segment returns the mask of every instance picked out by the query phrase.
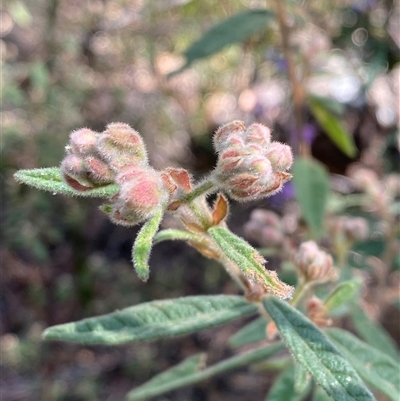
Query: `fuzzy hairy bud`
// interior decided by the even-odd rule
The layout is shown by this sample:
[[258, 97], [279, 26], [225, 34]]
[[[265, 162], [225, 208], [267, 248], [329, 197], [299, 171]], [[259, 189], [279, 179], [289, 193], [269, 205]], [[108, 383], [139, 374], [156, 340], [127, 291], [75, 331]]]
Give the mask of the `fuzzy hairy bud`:
[[139, 167], [134, 165], [126, 168], [116, 177], [116, 181], [120, 186], [120, 190], [113, 200], [112, 210], [110, 217], [113, 221], [119, 224], [130, 226], [137, 224], [152, 217], [160, 206], [165, 206], [169, 198], [169, 194], [168, 190], [165, 186], [160, 173], [149, 167]]
[[268, 128], [260, 124], [252, 124], [246, 129], [242, 121], [233, 121], [217, 130], [214, 137], [214, 146], [219, 154], [217, 166], [214, 175], [216, 184], [234, 199], [240, 201], [254, 200], [269, 196], [279, 191], [282, 187], [292, 176], [285, 171], [293, 164], [293, 156], [289, 146], [276, 142], [271, 142], [271, 132]]
[[98, 138], [99, 134], [87, 128], [82, 128], [72, 132], [70, 135], [69, 148], [70, 153], [82, 155], [87, 155], [91, 154], [95, 152], [95, 148]]
[[99, 137], [96, 145], [96, 149], [99, 154], [115, 172], [128, 165], [147, 166], [148, 164], [147, 154], [144, 143], [139, 133], [127, 124], [121, 123], [113, 123], [108, 125], [106, 129]]
[[301, 244], [298, 250], [293, 257], [293, 261], [304, 281], [316, 283], [323, 283], [333, 281], [337, 278], [337, 272], [333, 265], [333, 260], [331, 256], [319, 248], [314, 241], [308, 241]]

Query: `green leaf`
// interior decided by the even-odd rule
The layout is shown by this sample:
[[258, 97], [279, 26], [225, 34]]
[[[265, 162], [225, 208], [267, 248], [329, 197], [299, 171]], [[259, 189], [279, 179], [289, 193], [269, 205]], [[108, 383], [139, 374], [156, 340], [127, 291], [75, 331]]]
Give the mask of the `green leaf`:
[[365, 341], [371, 345], [375, 348], [388, 355], [392, 357], [400, 358], [397, 347], [394, 341], [391, 337], [382, 326], [368, 318], [362, 308], [358, 305], [354, 305], [351, 311], [351, 316], [354, 327], [358, 335]]
[[299, 401], [303, 399], [307, 394], [309, 390], [309, 386], [307, 386], [303, 389], [301, 393], [297, 393], [295, 389], [294, 376], [294, 369], [292, 365], [280, 374], [269, 391], [265, 401]]
[[113, 184], [103, 186], [95, 189], [82, 192], [74, 190], [63, 181], [61, 173], [58, 167], [51, 168], [29, 169], [24, 170], [20, 170], [15, 173], [14, 177], [17, 181], [38, 189], [52, 192], [54, 194], [58, 194], [74, 196], [89, 197], [99, 197], [108, 198], [114, 195], [118, 190], [118, 186]]
[[223, 252], [225, 257], [230, 261], [237, 265], [241, 271], [249, 280], [262, 286], [271, 293], [283, 299], [291, 297], [293, 291], [292, 287], [280, 281], [275, 271], [269, 271], [264, 268], [265, 259], [252, 247], [245, 241], [224, 227], [215, 226], [207, 230]]
[[323, 234], [323, 223], [330, 190], [329, 177], [324, 167], [318, 162], [314, 160], [306, 158], [299, 158], [295, 160], [292, 170], [293, 176], [293, 184], [295, 189], [296, 197], [299, 203], [303, 217], [310, 227], [314, 236], [318, 238]]
[[294, 388], [296, 393], [299, 394], [304, 394], [311, 383], [311, 380], [309, 376], [307, 371], [304, 366], [296, 361], [295, 360], [294, 369]]
[[164, 210], [160, 207], [156, 212], [154, 216], [143, 225], [136, 238], [132, 250], [132, 260], [134, 264], [134, 267], [140, 279], [147, 282], [149, 275], [149, 267], [148, 262], [153, 243], [153, 239], [158, 229], [164, 214]]
[[143, 385], [128, 393], [127, 398], [130, 401], [146, 400], [157, 395], [185, 386], [194, 384], [224, 372], [249, 364], [259, 362], [268, 358], [283, 349], [283, 343], [270, 345], [261, 347], [253, 350], [230, 358], [216, 364], [201, 371], [200, 363], [196, 364], [196, 358], [198, 362], [200, 357], [196, 356], [188, 359], [169, 370], [158, 375]]
[[128, 400], [146, 400], [177, 388], [182, 387], [181, 383], [193, 375], [200, 370], [205, 361], [205, 354], [197, 354], [187, 359], [175, 366], [157, 375], [144, 384], [129, 392], [127, 396]]
[[312, 401], [332, 401], [332, 399], [321, 386], [316, 386], [312, 399]]
[[263, 306], [275, 323], [283, 339], [297, 362], [303, 365], [318, 384], [322, 386], [331, 397], [337, 401], [369, 401], [374, 400], [373, 396], [363, 383], [354, 369], [338, 351], [322, 332], [307, 318], [287, 303], [272, 297], [266, 297], [263, 301]]
[[267, 322], [264, 317], [260, 317], [245, 326], [231, 337], [229, 341], [229, 345], [234, 348], [243, 345], [258, 341], [265, 340], [266, 338], [266, 330]]
[[357, 293], [359, 292], [362, 282], [360, 279], [354, 279], [352, 280], [344, 281], [337, 286], [331, 293], [324, 302], [324, 306], [325, 306], [328, 312], [329, 312], [339, 307], [354, 298]]
[[165, 229], [160, 231], [155, 235], [153, 243], [155, 244], [163, 241], [170, 240], [171, 240], [195, 241], [193, 242], [199, 241], [199, 237], [197, 234], [191, 233], [190, 232], [177, 229]]
[[326, 330], [329, 337], [339, 349], [342, 354], [346, 357], [364, 380], [386, 395], [393, 401], [398, 401], [400, 396], [400, 367], [399, 362], [361, 341], [349, 332], [337, 328]]
[[59, 340], [77, 342], [84, 344], [97, 344], [114, 345], [137, 341], [148, 341], [168, 337], [180, 336], [225, 323], [238, 318], [256, 313], [258, 307], [247, 302], [243, 297], [237, 296], [219, 295], [215, 296], [200, 296], [186, 297], [169, 300], [154, 301], [134, 306], [112, 313], [96, 317], [89, 318], [76, 322], [58, 325], [46, 329], [42, 336], [46, 340]]
[[321, 101], [321, 99], [313, 96], [308, 98], [310, 109], [315, 118], [323, 130], [337, 147], [346, 155], [351, 158], [354, 158], [358, 152], [356, 145], [352, 136], [344, 126], [339, 118], [332, 111], [329, 106], [327, 107], [326, 101]]
[[209, 56], [220, 51], [225, 46], [244, 41], [254, 34], [266, 29], [268, 24], [274, 20], [274, 13], [264, 9], [253, 9], [238, 13], [219, 23], [206, 32], [199, 40], [195, 42], [185, 51], [186, 63], [182, 68], [170, 74], [170, 76], [176, 75], [186, 69], [195, 61]]

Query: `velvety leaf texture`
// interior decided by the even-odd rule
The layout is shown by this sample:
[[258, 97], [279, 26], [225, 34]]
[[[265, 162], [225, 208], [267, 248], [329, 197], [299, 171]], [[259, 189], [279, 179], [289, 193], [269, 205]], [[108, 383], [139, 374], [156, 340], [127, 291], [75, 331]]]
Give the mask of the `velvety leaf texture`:
[[72, 196], [91, 197], [98, 197], [107, 198], [113, 196], [118, 190], [118, 186], [113, 184], [107, 185], [94, 189], [86, 191], [78, 191], [74, 190], [63, 181], [61, 173], [58, 167], [51, 168], [29, 169], [17, 171], [14, 176], [16, 180], [20, 182], [40, 190], [49, 191], [55, 194], [59, 194]]
[[57, 340], [77, 342], [84, 344], [97, 344], [114, 345], [137, 341], [146, 341], [169, 337], [180, 336], [225, 323], [238, 318], [256, 313], [257, 309], [255, 305], [248, 303], [243, 297], [237, 296], [218, 295], [214, 296], [197, 296], [180, 298], [169, 300], [154, 301], [127, 308], [110, 314], [89, 318], [76, 322], [58, 325], [46, 329], [42, 336], [46, 340]]
[[282, 343], [273, 344], [265, 346], [234, 356], [202, 370], [199, 362], [196, 367], [196, 360], [197, 356], [189, 358], [176, 366], [160, 374], [141, 386], [133, 390], [126, 397], [130, 401], [146, 400], [157, 395], [182, 387], [194, 384], [224, 372], [246, 365], [263, 361], [284, 348]]
[[294, 288], [286, 284], [279, 280], [276, 272], [267, 270], [264, 267], [265, 259], [252, 247], [245, 241], [224, 227], [215, 226], [217, 227], [211, 227], [208, 231], [212, 237], [224, 253], [227, 259], [233, 262], [239, 267], [242, 272], [248, 279], [261, 285], [271, 293], [283, 299], [291, 297]]
[[151, 219], [146, 222], [141, 229], [138, 234], [135, 240], [132, 250], [132, 258], [134, 265], [134, 267], [140, 279], [146, 282], [149, 276], [149, 267], [148, 263], [153, 242], [153, 239], [158, 229], [163, 216], [163, 210], [160, 208]]
[[267, 28], [267, 24], [273, 20], [275, 14], [270, 11], [262, 9], [253, 9], [244, 11], [234, 15], [214, 26], [202, 36], [199, 40], [195, 42], [185, 51], [186, 63], [183, 67], [170, 75], [175, 75], [191, 65], [196, 60], [207, 57], [219, 51], [226, 46], [238, 42], [242, 42], [254, 34]]
[[312, 230], [314, 236], [320, 237], [323, 232], [323, 222], [327, 205], [328, 197], [330, 190], [329, 177], [324, 167], [318, 162], [314, 160], [302, 158], [296, 159], [292, 168], [293, 182], [295, 189], [296, 197], [299, 203], [303, 217]]
[[398, 401], [400, 398], [400, 365], [399, 361], [392, 358], [360, 340], [349, 332], [336, 328], [327, 330], [327, 334], [339, 349], [342, 354], [346, 357], [364, 380], [388, 396], [393, 401]]
[[287, 303], [276, 298], [268, 297], [263, 300], [263, 304], [265, 309], [276, 324], [281, 336], [285, 342], [295, 359], [305, 367], [319, 385], [323, 387], [328, 394], [336, 401], [368, 401], [375, 400], [372, 394], [363, 383], [355, 370], [339, 352], [321, 331], [307, 318]]

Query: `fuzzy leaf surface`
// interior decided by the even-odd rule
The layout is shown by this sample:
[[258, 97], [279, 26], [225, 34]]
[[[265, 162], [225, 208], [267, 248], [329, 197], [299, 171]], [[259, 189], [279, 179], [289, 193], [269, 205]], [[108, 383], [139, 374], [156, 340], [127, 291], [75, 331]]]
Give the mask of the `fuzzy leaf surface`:
[[283, 339], [297, 362], [303, 365], [319, 385], [323, 387], [328, 394], [336, 401], [369, 401], [376, 400], [364, 384], [354, 369], [320, 330], [308, 319], [302, 314], [287, 303], [272, 297], [266, 297], [263, 301], [263, 306], [275, 323]]
[[377, 349], [393, 358], [399, 358], [399, 353], [396, 345], [394, 341], [384, 328], [379, 324], [373, 321], [368, 317], [360, 306], [354, 305], [351, 311], [351, 316], [354, 327], [357, 333], [363, 340]]
[[203, 369], [200, 363], [196, 367], [194, 357], [184, 361], [169, 370], [158, 375], [146, 383], [128, 393], [127, 398], [130, 401], [146, 400], [157, 395], [182, 387], [194, 384], [214, 376], [233, 369], [253, 363], [262, 361], [268, 358], [284, 348], [283, 343], [278, 343], [265, 346], [234, 356], [207, 368]]
[[399, 362], [360, 340], [349, 332], [338, 328], [325, 330], [329, 337], [339, 349], [342, 354], [346, 357], [364, 380], [388, 396], [393, 401], [398, 401], [400, 396], [400, 367]]
[[63, 324], [51, 327], [44, 331], [43, 336], [44, 340], [55, 340], [76, 342], [84, 344], [96, 344], [113, 345], [139, 341], [147, 341], [170, 337], [180, 336], [225, 323], [257, 312], [256, 306], [247, 302], [244, 298], [239, 296], [217, 295], [213, 296], [200, 296], [184, 297], [175, 299], [154, 301], [123, 309], [123, 310], [96, 317], [87, 318], [77, 322]]
[[162, 208], [159, 208], [153, 217], [144, 224], [140, 230], [135, 240], [132, 250], [132, 260], [136, 271], [140, 279], [147, 282], [149, 275], [149, 265], [148, 263], [153, 243], [153, 239], [158, 229], [160, 224], [163, 217], [164, 212]]
[[265, 318], [261, 317], [249, 323], [232, 336], [229, 340], [229, 345], [234, 348], [247, 344], [258, 341], [265, 340], [266, 338], [266, 330], [267, 322]]
[[330, 190], [329, 178], [325, 168], [318, 162], [314, 160], [303, 158], [299, 158], [294, 161], [292, 169], [293, 179], [292, 179], [296, 195], [303, 217], [312, 230], [314, 236], [319, 237], [323, 234], [323, 223]]
[[309, 385], [306, 385], [300, 393], [295, 390], [295, 384], [294, 369], [293, 365], [283, 371], [278, 377], [269, 391], [265, 401], [301, 401], [307, 394], [309, 390]]
[[348, 280], [341, 283], [337, 286], [327, 298], [324, 302], [324, 306], [326, 307], [329, 312], [339, 307], [354, 298], [359, 291], [362, 281], [355, 279], [353, 280]]
[[351, 158], [355, 157], [358, 151], [351, 133], [345, 128], [340, 119], [332, 110], [327, 104], [326, 102], [317, 97], [310, 97], [309, 102], [310, 110], [321, 127], [334, 144], [346, 155]]
[[236, 264], [247, 279], [262, 286], [271, 293], [283, 299], [291, 297], [294, 288], [280, 281], [275, 271], [266, 270], [264, 267], [265, 260], [262, 255], [242, 239], [234, 234], [229, 230], [223, 227], [214, 226], [207, 230], [224, 253], [227, 259]]
[[268, 10], [262, 9], [253, 9], [238, 13], [219, 23], [214, 26], [209, 30], [198, 40], [191, 45], [184, 53], [186, 60], [186, 64], [181, 68], [171, 74], [171, 76], [179, 73], [190, 66], [196, 60], [210, 56], [222, 50], [225, 46], [244, 41], [254, 34], [267, 28], [267, 24], [274, 20], [274, 13]]
[[17, 171], [14, 176], [17, 181], [38, 189], [51, 192], [54, 194], [59, 194], [73, 196], [109, 198], [118, 192], [118, 186], [114, 184], [106, 185], [91, 190], [83, 191], [77, 191], [68, 186], [63, 180], [60, 170], [57, 166], [52, 168], [28, 169]]

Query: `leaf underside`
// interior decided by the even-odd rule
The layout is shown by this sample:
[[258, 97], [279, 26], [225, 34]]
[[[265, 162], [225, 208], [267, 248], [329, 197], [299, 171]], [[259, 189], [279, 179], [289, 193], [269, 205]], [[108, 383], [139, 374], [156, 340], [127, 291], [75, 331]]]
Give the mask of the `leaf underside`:
[[239, 296], [217, 295], [213, 296], [195, 296], [166, 300], [154, 301], [127, 308], [110, 314], [89, 318], [76, 322], [59, 325], [48, 328], [43, 334], [44, 340], [56, 340], [76, 342], [84, 344], [96, 344], [113, 345], [139, 341], [147, 341], [183, 335], [219, 325], [241, 317], [250, 315], [257, 312], [256, 306], [247, 302], [244, 298]]

